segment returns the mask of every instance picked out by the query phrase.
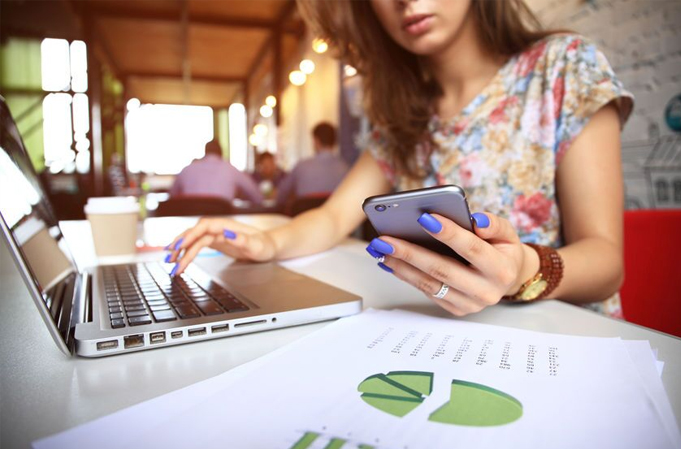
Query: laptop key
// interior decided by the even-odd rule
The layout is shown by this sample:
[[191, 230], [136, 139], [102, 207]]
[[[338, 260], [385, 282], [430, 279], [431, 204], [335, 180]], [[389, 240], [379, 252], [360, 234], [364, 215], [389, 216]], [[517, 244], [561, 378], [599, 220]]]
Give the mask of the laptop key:
[[149, 302], [150, 301], [157, 300], [161, 300], [165, 299], [165, 296], [160, 293], [157, 294], [153, 293], [155, 294], [144, 294], [145, 299]]
[[141, 311], [145, 310], [145, 306], [141, 304], [138, 304], [134, 305], [129, 305], [131, 306], [126, 305], [125, 308], [126, 312], [136, 311], [143, 310]]
[[113, 320], [121, 319], [123, 318], [123, 314], [121, 313], [110, 313], [110, 318], [113, 322]]
[[111, 320], [111, 327], [115, 329], [125, 327], [126, 325], [125, 320], [121, 319], [115, 319]]
[[171, 298], [170, 301], [171, 304], [176, 307], [187, 304], [188, 305], [190, 305], [192, 303], [186, 299], [188, 298], [174, 299]]
[[160, 310], [168, 310], [170, 309], [170, 305], [168, 303], [164, 303], [166, 304], [154, 305], [149, 304], [149, 308], [153, 311]]
[[189, 307], [193, 306], [193, 303], [185, 300], [186, 301], [182, 301], [172, 302], [172, 306], [176, 309], [179, 307]]
[[211, 301], [201, 302], [197, 303], [197, 306], [201, 309], [204, 314], [209, 315], [216, 315], [225, 313], [217, 304]]
[[147, 314], [147, 311], [144, 309], [140, 309], [142, 310], [136, 310], [130, 311], [126, 310], [126, 313], [128, 317], [133, 317], [142, 316]]
[[249, 308], [238, 300], [234, 298], [226, 298], [222, 299], [218, 299], [218, 301], [229, 313], [233, 313], [243, 311], [249, 310]]
[[200, 315], [199, 311], [196, 308], [189, 304], [184, 305], [176, 306], [176, 310], [182, 319], [183, 318], [190, 318], [199, 317]]
[[160, 311], [152, 311], [153, 316], [156, 321], [159, 322], [172, 321], [177, 319], [173, 311], [171, 310], [162, 310]]
[[148, 314], [147, 316], [146, 314], [142, 316], [137, 316], [129, 318], [128, 323], [132, 326], [150, 324], [152, 321]]

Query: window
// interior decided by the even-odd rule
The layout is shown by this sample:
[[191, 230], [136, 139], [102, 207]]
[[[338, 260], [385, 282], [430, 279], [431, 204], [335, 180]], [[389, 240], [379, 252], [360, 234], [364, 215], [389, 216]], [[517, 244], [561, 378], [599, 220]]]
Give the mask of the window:
[[247, 132], [246, 125], [246, 111], [244, 105], [236, 103], [229, 106], [229, 130], [230, 152], [230, 163], [236, 168], [241, 171], [246, 171], [248, 164], [248, 152], [246, 136]]
[[675, 179], [673, 183], [673, 192], [674, 202], [677, 203], [681, 203], [681, 179]]
[[213, 110], [206, 106], [197, 106], [150, 104], [141, 105], [138, 99], [131, 99], [127, 104], [128, 112], [125, 120], [126, 140], [126, 155], [128, 170], [133, 173], [177, 174], [194, 159], [202, 157], [205, 153], [205, 144], [213, 138]]
[[665, 202], [669, 201], [669, 186], [667, 181], [663, 179], [658, 179], [655, 183], [655, 187], [657, 199], [658, 202]]
[[89, 101], [86, 92], [88, 87], [87, 76], [87, 45], [81, 41], [74, 41], [70, 44], [65, 39], [43, 39], [41, 46], [41, 70], [43, 91], [50, 92], [43, 100], [43, 115], [45, 164], [52, 173], [66, 172], [71, 174], [74, 170], [86, 174], [90, 169], [90, 142], [88, 138], [89, 126]]

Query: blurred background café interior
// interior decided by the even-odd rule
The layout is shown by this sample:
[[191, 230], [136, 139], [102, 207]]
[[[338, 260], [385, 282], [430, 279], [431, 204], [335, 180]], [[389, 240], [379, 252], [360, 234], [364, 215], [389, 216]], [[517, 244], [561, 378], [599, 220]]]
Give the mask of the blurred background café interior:
[[[361, 80], [355, 69], [330, 57], [327, 44], [311, 35], [292, 0], [5, 0], [0, 3], [0, 90], [20, 130], [31, 159], [52, 200], [59, 219], [84, 219], [83, 206], [89, 197], [131, 195], [140, 198], [145, 216], [196, 215], [274, 211], [292, 214], [321, 203], [331, 192], [315, 192], [299, 205], [276, 200], [277, 180], [291, 172], [297, 163], [316, 154], [312, 129], [319, 123], [329, 123], [338, 130], [334, 151], [349, 167], [360, 153], [361, 136], [371, 128], [361, 108]], [[681, 37], [678, 26], [681, 10], [679, 1], [652, 0], [529, 0], [528, 4], [546, 26], [575, 30], [594, 40], [605, 52], [618, 75], [637, 98], [637, 107], [622, 136], [627, 209], [681, 208], [681, 147], [679, 138], [681, 106]], [[204, 157], [207, 142], [218, 142], [223, 159], [255, 180], [264, 200], [254, 201], [238, 189], [230, 202], [205, 200], [197, 211], [196, 202], [172, 204], [171, 189], [178, 174], [193, 161]]]

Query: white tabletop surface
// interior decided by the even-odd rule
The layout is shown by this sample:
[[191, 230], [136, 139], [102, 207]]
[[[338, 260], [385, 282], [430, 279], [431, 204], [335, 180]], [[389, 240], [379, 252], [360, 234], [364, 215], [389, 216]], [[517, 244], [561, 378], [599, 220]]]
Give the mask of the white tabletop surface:
[[[42, 321], [3, 241], [0, 247], [0, 448], [26, 448], [33, 441], [219, 374], [256, 358], [323, 327], [326, 323], [314, 324], [96, 359], [68, 357], [58, 350]], [[662, 379], [679, 423], [681, 415], [681, 340], [642, 327], [603, 317], [595, 313], [562, 302], [550, 300], [521, 306], [501, 304], [464, 319], [470, 321], [539, 331], [588, 336], [648, 340], [665, 364]], [[399, 308], [439, 316], [448, 316], [418, 291], [381, 270], [363, 248], [367, 245], [359, 240], [349, 239], [333, 250], [317, 255], [286, 262], [287, 267], [362, 296], [365, 308]], [[62, 229], [81, 266], [95, 262], [87, 222], [64, 222]], [[144, 226], [149, 244], [167, 244], [174, 234], [192, 223], [192, 218], [171, 219], [148, 219]], [[286, 219], [279, 215], [242, 216], [243, 221], [262, 227], [274, 226]], [[149, 253], [147, 257], [160, 258], [163, 253]]]

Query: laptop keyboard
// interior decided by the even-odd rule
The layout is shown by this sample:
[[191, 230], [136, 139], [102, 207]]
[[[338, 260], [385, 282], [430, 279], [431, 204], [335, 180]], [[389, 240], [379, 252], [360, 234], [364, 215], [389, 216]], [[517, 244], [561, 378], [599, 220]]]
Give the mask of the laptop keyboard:
[[110, 321], [112, 328], [150, 324], [154, 322], [163, 322], [246, 311], [250, 308], [240, 301], [230, 292], [208, 279], [193, 279], [185, 273], [171, 278], [159, 263], [140, 263], [123, 265], [105, 266], [100, 268], [103, 277]]

